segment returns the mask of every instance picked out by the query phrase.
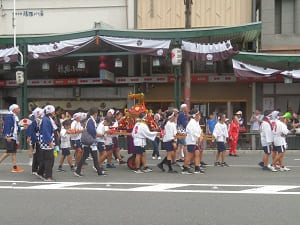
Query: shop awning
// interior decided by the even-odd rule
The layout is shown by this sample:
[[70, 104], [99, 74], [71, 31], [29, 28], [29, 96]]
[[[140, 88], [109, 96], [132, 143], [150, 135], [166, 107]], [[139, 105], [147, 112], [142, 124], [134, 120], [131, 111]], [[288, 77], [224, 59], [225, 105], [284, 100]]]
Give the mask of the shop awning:
[[261, 67], [256, 65], [247, 64], [233, 59], [232, 61], [233, 65], [234, 72], [236, 76], [236, 77], [249, 78], [258, 78], [275, 76], [280, 75], [296, 79], [300, 79], [300, 69], [296, 70], [281, 70], [270, 68], [265, 67]]
[[239, 54], [234, 56], [233, 58], [237, 60], [246, 61], [255, 61], [265, 63], [284, 63], [282, 62], [289, 63], [300, 63], [300, 54], [273, 54], [263, 53], [243, 52], [239, 52]]
[[[247, 24], [234, 26], [222, 27], [204, 28], [182, 29], [153, 30], [123, 30], [103, 28], [86, 31], [62, 34], [44, 35], [20, 36], [17, 37], [17, 43], [24, 44], [22, 43], [32, 44], [45, 43], [61, 41], [73, 39], [82, 38], [100, 35], [102, 36], [119, 37], [119, 38], [126, 37], [134, 38], [155, 39], [189, 40], [197, 39], [197, 41], [214, 43], [215, 42], [227, 40], [239, 40], [243, 42], [247, 42], [255, 40], [259, 35], [261, 31], [261, 22], [256, 22]], [[13, 36], [0, 36], [0, 45], [13, 45]]]
[[300, 61], [300, 54], [275, 54], [263, 53], [243, 52], [242, 51], [238, 54], [233, 56], [233, 59], [241, 61], [245, 63], [252, 64], [257, 66], [266, 67], [272, 68], [280, 70], [291, 70], [296, 69], [297, 71], [300, 67], [299, 65]]

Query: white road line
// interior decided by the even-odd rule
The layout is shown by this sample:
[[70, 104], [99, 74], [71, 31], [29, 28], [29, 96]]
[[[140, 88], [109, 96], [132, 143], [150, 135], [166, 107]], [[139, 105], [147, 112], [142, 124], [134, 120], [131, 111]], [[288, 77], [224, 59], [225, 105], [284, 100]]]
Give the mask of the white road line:
[[292, 186], [274, 185], [270, 185], [268, 186], [264, 186], [256, 188], [253, 188], [240, 191], [243, 193], [253, 193], [251, 192], [256, 193], [274, 193], [282, 191], [284, 191], [297, 188], [298, 187]]
[[155, 185], [145, 186], [134, 188], [129, 189], [132, 191], [147, 191], [145, 192], [149, 191], [153, 192], [158, 191], [158, 192], [173, 188], [177, 188], [181, 187], [190, 186], [187, 184], [157, 184]]
[[[101, 182], [52, 182], [50, 183], [40, 182], [22, 181], [0, 180], [0, 184], [2, 183], [10, 183], [11, 185], [2, 186], [0, 185], [0, 189], [29, 190], [67, 190], [90, 191], [101, 191], [136, 192], [150, 192], [173, 193], [199, 193], [222, 194], [257, 194], [280, 195], [300, 195], [300, 191], [292, 191], [286, 192], [284, 191], [295, 189], [299, 189], [300, 186], [293, 185], [259, 185], [227, 184], [210, 184], [166, 183], [135, 183]], [[228, 190], [229, 186], [231, 189], [235, 187], [240, 189], [245, 188], [244, 190]], [[88, 187], [88, 185], [99, 185], [99, 187]], [[197, 187], [201, 187], [201, 189], [197, 189]], [[133, 186], [139, 186], [137, 187], [131, 187]], [[22, 185], [26, 184], [26, 186]], [[184, 189], [180, 188], [184, 187]]]

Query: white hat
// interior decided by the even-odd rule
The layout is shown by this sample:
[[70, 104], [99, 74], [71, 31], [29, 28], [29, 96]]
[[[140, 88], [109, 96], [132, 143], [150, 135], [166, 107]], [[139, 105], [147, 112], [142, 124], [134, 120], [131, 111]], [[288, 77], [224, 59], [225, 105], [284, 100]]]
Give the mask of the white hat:
[[52, 105], [48, 105], [44, 107], [44, 110], [45, 114], [49, 114], [55, 112], [55, 107]]
[[114, 111], [115, 113], [114, 109], [109, 109], [107, 113], [107, 114], [110, 113], [113, 115], [114, 115]]
[[181, 109], [188, 106], [186, 105], [188, 104], [181, 104], [180, 109]]
[[38, 107], [35, 109], [34, 109], [32, 113], [36, 119], [37, 118], [43, 116], [44, 112], [43, 114], [43, 109], [42, 109]]
[[16, 109], [20, 107], [16, 104], [13, 104], [9, 106], [9, 111], [12, 112]]
[[72, 120], [76, 120], [77, 118], [81, 117], [81, 113], [76, 113], [74, 114], [73, 115]]
[[272, 119], [276, 119], [279, 113], [279, 111], [274, 111], [271, 113]]
[[242, 111], [239, 111], [234, 114], [238, 115], [242, 115]]
[[87, 113], [81, 112], [80, 114], [81, 116], [82, 121], [83, 120], [87, 118]]

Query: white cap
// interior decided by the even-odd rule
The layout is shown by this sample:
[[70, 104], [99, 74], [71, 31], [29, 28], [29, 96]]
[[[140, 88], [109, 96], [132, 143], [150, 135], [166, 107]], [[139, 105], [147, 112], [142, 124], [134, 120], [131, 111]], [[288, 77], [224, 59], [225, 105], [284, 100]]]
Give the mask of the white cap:
[[234, 114], [238, 115], [242, 115], [242, 111], [239, 111]]
[[36, 119], [37, 118], [43, 116], [43, 109], [42, 109], [38, 107], [35, 109], [34, 109], [32, 113]]
[[74, 114], [73, 115], [72, 120], [76, 120], [77, 118], [81, 117], [81, 113], [76, 113]]
[[180, 109], [187, 107], [187, 104], [181, 104]]
[[20, 107], [16, 104], [13, 104], [9, 106], [9, 111], [12, 112], [16, 109]]
[[52, 105], [48, 105], [44, 107], [44, 110], [45, 114], [49, 114], [55, 112], [55, 107]]
[[113, 115], [114, 115], [114, 111], [115, 113], [114, 109], [109, 109], [107, 113], [107, 114], [110, 113]]

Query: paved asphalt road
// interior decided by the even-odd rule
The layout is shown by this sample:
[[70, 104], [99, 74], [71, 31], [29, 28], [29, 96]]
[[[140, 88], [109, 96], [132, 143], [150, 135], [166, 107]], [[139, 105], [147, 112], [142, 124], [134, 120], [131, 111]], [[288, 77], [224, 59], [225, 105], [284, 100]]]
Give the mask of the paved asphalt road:
[[[162, 173], [155, 166], [158, 160], [152, 160], [149, 154], [148, 161], [154, 169], [153, 173], [136, 174], [128, 170], [126, 166], [120, 166], [115, 169], [110, 169], [108, 177], [98, 177], [91, 167], [92, 162], [88, 161], [89, 165], [84, 171], [84, 177], [80, 178], [74, 177], [70, 170], [60, 173], [54, 172], [56, 183], [45, 183], [30, 174], [30, 167], [26, 165], [28, 160], [25, 152], [18, 154], [18, 162], [26, 171], [21, 174], [10, 173], [10, 158], [3, 162], [0, 166], [0, 225], [78, 225], [105, 224], [109, 225], [126, 224], [138, 225], [151, 224], [196, 224], [211, 225], [215, 224], [226, 225], [250, 225], [254, 224], [267, 225], [298, 225], [300, 220], [300, 151], [289, 151], [286, 156], [286, 164], [293, 170], [289, 172], [276, 172], [263, 171], [256, 165], [263, 155], [260, 151], [248, 152], [241, 153], [239, 158], [226, 158], [231, 167], [227, 168], [209, 166], [204, 175], [186, 175]], [[213, 163], [215, 151], [205, 152], [205, 160], [209, 165]], [[65, 164], [65, 169], [69, 168]]]

